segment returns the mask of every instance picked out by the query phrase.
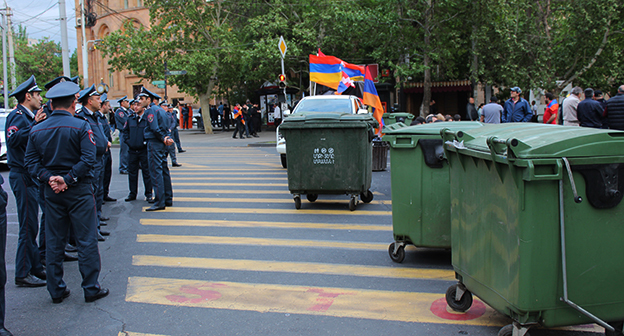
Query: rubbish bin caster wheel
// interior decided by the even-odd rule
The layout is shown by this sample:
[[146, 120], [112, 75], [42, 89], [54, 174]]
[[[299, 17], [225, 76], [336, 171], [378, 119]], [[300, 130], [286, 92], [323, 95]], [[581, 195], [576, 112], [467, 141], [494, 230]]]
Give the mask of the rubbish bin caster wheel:
[[612, 331], [605, 329], [605, 336], [620, 336], [624, 335], [623, 331], [624, 323], [623, 321], [618, 321], [620, 322], [609, 322], [609, 326], [610, 324], [613, 328], [614, 326], [615, 331]]
[[357, 201], [358, 200], [357, 195], [352, 195], [349, 204], [349, 209], [350, 211], [354, 211], [356, 209]]
[[318, 198], [318, 194], [306, 194], [307, 200], [310, 202], [315, 202]]
[[360, 199], [365, 203], [370, 203], [373, 199], [373, 193], [369, 190], [366, 191], [360, 194]]
[[[497, 335], [500, 336], [513, 336], [514, 324], [509, 324], [500, 329]], [[519, 325], [515, 326], [518, 330], [518, 331], [517, 335], [522, 336], [531, 336], [528, 332], [528, 327], [523, 327]]]
[[300, 195], [295, 195], [294, 197], [295, 207], [296, 209], [300, 209], [301, 207], [301, 199]]
[[[449, 307], [454, 310], [461, 312], [465, 312], [469, 310], [473, 302], [472, 293], [467, 290], [462, 284], [456, 284], [449, 287], [446, 292], [446, 300]], [[460, 295], [458, 300], [458, 291]]]
[[280, 156], [281, 164], [283, 168], [287, 168], [287, 161], [286, 154], [281, 154]]
[[391, 260], [397, 263], [401, 263], [403, 261], [405, 257], [405, 252], [403, 244], [397, 247], [396, 248], [396, 252], [395, 254], [395, 249], [396, 243], [391, 243], [388, 250]]

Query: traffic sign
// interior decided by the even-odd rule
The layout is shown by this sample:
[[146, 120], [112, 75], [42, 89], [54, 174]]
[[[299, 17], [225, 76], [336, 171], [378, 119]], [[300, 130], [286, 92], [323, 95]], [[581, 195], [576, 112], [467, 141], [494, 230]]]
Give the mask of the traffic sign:
[[165, 73], [167, 76], [172, 75], [183, 75], [187, 74], [187, 71], [185, 70], [181, 70], [179, 71], [168, 71]]
[[280, 36], [279, 44], [278, 45], [281, 55], [282, 58], [286, 57], [285, 56], [286, 50], [287, 52], [287, 47], [285, 42], [283, 36]]
[[152, 81], [152, 85], [157, 86], [162, 85], [164, 88], [165, 82], [164, 80], [158, 80], [156, 81]]
[[166, 87], [164, 84], [160, 84], [156, 85], [156, 87], [162, 89]]

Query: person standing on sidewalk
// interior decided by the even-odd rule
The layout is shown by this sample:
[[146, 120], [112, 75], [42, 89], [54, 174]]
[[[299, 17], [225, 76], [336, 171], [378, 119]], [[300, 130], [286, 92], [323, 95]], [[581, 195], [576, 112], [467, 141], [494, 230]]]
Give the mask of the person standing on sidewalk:
[[244, 131], [244, 123], [243, 112], [241, 107], [240, 104], [236, 104], [233, 111], [232, 112], [232, 117], [235, 122], [235, 129], [234, 133], [232, 137], [236, 139], [237, 137], [237, 131], [239, 135], [240, 133], [240, 138], [243, 139], [245, 138], [243, 133]]
[[[175, 127], [176, 119], [171, 110], [169, 110], [169, 105], [166, 101], [162, 101], [159, 106], [165, 111], [165, 113], [169, 122], [169, 132], [173, 132], [172, 131]], [[170, 155], [172, 162], [172, 167], [179, 167], [183, 165], [177, 163], [175, 139], [173, 144], [167, 146], [167, 152], [169, 157]]]
[[510, 92], [511, 98], [505, 102], [504, 109], [501, 122], [505, 123], [516, 122], [529, 122], [533, 115], [529, 103], [525, 99], [521, 97], [522, 91], [519, 87], [511, 87]]
[[119, 162], [119, 174], [127, 174], [128, 156], [128, 148], [123, 138], [122, 130], [128, 117], [129, 117], [131, 113], [129, 110], [129, 101], [126, 96], [116, 101], [120, 104], [120, 108], [115, 111], [115, 126], [119, 131], [119, 141], [120, 145]]
[[571, 91], [569, 96], [563, 100], [562, 107], [562, 118], [564, 126], [580, 126], [577, 114], [577, 108], [580, 102], [580, 96], [583, 91], [581, 87], [574, 87]]
[[167, 111], [172, 114], [174, 120], [174, 124], [172, 125], [171, 134], [172, 132], [172, 137], [178, 149], [178, 153], [182, 153], [187, 151], [183, 149], [181, 145], [181, 139], [180, 141], [178, 126], [179, 128], [179, 122], [178, 115], [176, 111], [170, 103]]

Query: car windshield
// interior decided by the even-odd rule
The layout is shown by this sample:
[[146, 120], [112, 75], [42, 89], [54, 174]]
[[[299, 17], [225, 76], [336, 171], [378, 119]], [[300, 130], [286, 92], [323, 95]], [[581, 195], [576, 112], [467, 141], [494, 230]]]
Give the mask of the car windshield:
[[6, 116], [0, 116], [0, 128], [3, 132], [5, 130]]
[[332, 112], [353, 113], [351, 103], [349, 99], [309, 99], [307, 100], [302, 100], [297, 106], [293, 113], [318, 112]]

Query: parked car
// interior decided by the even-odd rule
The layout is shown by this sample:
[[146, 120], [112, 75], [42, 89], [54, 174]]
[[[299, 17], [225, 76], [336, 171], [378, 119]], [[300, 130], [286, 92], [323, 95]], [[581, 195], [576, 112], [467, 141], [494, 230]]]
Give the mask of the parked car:
[[7, 164], [7, 148], [5, 136], [5, 126], [7, 117], [10, 111], [8, 111], [4, 109], [0, 109], [0, 142], [1, 146], [0, 151], [0, 164]]
[[[285, 118], [292, 114], [313, 113], [342, 113], [359, 114], [368, 113], [359, 98], [355, 96], [331, 95], [320, 95], [318, 96], [311, 96], [302, 98], [298, 103], [292, 113], [288, 110], [284, 111], [284, 118]], [[281, 163], [284, 168], [287, 168], [286, 157], [286, 145], [284, 137], [280, 133], [279, 127], [276, 128], [276, 150], [280, 155]]]

